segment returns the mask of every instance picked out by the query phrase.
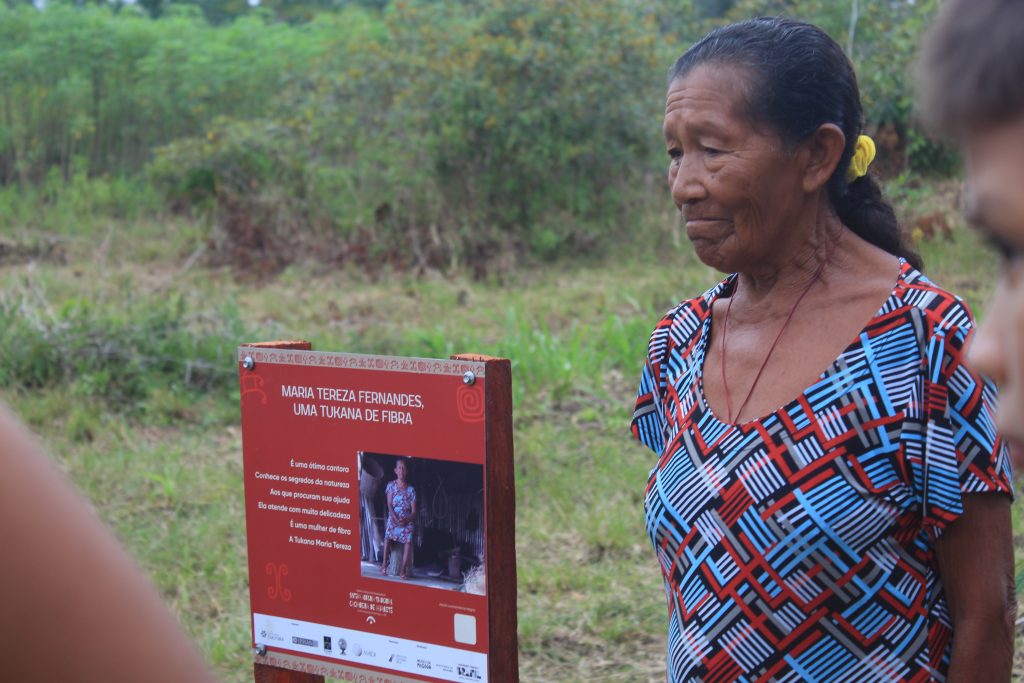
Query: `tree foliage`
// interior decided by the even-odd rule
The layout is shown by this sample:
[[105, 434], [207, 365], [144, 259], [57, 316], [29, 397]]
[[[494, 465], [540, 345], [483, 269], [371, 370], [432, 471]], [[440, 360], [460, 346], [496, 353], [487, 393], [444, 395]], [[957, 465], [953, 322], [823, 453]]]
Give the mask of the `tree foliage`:
[[485, 262], [527, 253], [543, 259], [590, 248], [610, 235], [628, 239], [638, 208], [650, 203], [663, 174], [660, 123], [666, 69], [690, 43], [716, 24], [761, 14], [786, 14], [816, 22], [845, 44], [858, 70], [870, 130], [878, 133], [892, 173], [909, 168], [950, 172], [956, 159], [914, 127], [908, 65], [920, 33], [939, 0], [657, 0], [406, 0], [391, 2], [345, 0], [342, 10], [323, 12], [319, 1], [275, 0], [255, 11], [228, 8], [223, 15], [211, 16], [215, 4], [164, 3], [156, 21], [138, 7], [55, 4], [40, 12], [27, 5], [0, 5], [0, 184], [52, 182], [54, 170], [65, 177], [147, 173], [177, 210], [212, 210], [220, 229], [215, 244], [252, 245], [283, 260], [313, 244], [321, 255], [432, 266]]
[[868, 131], [879, 135], [881, 164], [888, 173], [894, 174], [909, 168], [919, 172], [948, 175], [956, 170], [957, 162], [952, 150], [924, 134], [914, 119], [913, 90], [910, 67], [921, 34], [937, 11], [939, 0], [738, 0], [721, 20], [729, 21], [760, 15], [785, 15], [815, 23], [830, 33], [846, 50], [857, 71]]
[[307, 41], [308, 28], [269, 23], [257, 18], [245, 18], [221, 28], [212, 27], [194, 12], [180, 11], [155, 21], [134, 12], [116, 12], [112, 7], [57, 5], [40, 12], [29, 6], [9, 8], [0, 4], [0, 183], [39, 183], [50, 167], [58, 167], [69, 177], [74, 166], [84, 166], [90, 174], [135, 172], [140, 169], [157, 146], [202, 130], [206, 122], [219, 115], [252, 116], [264, 111], [271, 97], [308, 64], [316, 50], [331, 39], [326, 35]]
[[[629, 220], [629, 210], [654, 172], [660, 177], [658, 132], [666, 60], [672, 49], [659, 39], [656, 15], [640, 1], [594, 2], [549, 0], [531, 3], [491, 0], [475, 3], [400, 3], [391, 6], [378, 23], [364, 14], [365, 27], [347, 34], [278, 96], [269, 120], [257, 129], [280, 137], [273, 149], [254, 140], [204, 153], [212, 141], [197, 135], [163, 149], [153, 167], [163, 183], [187, 197], [190, 176], [214, 182], [224, 224], [252, 233], [253, 222], [266, 224], [268, 197], [287, 187], [287, 196], [302, 199], [283, 215], [274, 212], [273, 227], [292, 232], [296, 226], [324, 229], [343, 238], [345, 254], [372, 238], [375, 256], [427, 266], [486, 261], [526, 251], [545, 258], [592, 245], [604, 233]], [[256, 149], [266, 149], [276, 161], [262, 165], [271, 173], [246, 176], [251, 184], [240, 186], [233, 171]], [[257, 231], [264, 244], [271, 229]], [[295, 242], [280, 234], [276, 244]]]

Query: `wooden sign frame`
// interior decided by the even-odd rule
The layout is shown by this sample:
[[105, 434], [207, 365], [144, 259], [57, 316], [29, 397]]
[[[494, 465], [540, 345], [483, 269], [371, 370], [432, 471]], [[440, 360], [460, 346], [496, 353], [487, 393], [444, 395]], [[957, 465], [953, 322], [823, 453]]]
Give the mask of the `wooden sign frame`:
[[[487, 680], [496, 683], [518, 683], [517, 597], [515, 541], [515, 499], [512, 418], [511, 367], [510, 360], [474, 354], [451, 355], [451, 360], [484, 364], [484, 414], [485, 452], [483, 472], [485, 482], [484, 513], [485, 562], [487, 581]], [[364, 678], [347, 678], [349, 672], [362, 670], [345, 662], [343, 677], [328, 664], [273, 649], [256, 648], [254, 639], [254, 682], [259, 683], [323, 683], [326, 675], [344, 680], [375, 682], [389, 680], [388, 676], [375, 669], [366, 669]], [[312, 352], [312, 345], [306, 341], [273, 341], [247, 344], [239, 349], [239, 371], [243, 398], [246, 391], [246, 374], [251, 368], [260, 349], [286, 349]], [[389, 676], [395, 682], [434, 680], [419, 678], [414, 674], [399, 673]]]

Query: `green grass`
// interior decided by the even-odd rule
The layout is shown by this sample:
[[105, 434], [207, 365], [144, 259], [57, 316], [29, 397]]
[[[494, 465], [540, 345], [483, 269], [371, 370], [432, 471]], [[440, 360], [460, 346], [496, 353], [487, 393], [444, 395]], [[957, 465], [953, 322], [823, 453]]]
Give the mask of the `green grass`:
[[[157, 584], [167, 601], [224, 681], [251, 681], [240, 436], [232, 354], [235, 344], [266, 338], [307, 338], [319, 349], [443, 357], [460, 351], [509, 356], [514, 368], [520, 657], [523, 681], [662, 681], [664, 676], [665, 606], [658, 568], [643, 531], [641, 493], [653, 459], [626, 435], [637, 377], [650, 329], [663, 312], [680, 299], [700, 292], [719, 277], [673, 243], [671, 227], [646, 237], [661, 248], [637, 247], [621, 258], [517, 271], [481, 284], [461, 275], [387, 273], [373, 280], [358, 272], [312, 264], [292, 266], [274, 280], [254, 282], [189, 262], [202, 229], [186, 221], [141, 217], [103, 221], [84, 216], [81, 229], [62, 232], [65, 260], [0, 265], [0, 311], [8, 316], [0, 337], [18, 342], [0, 357], [0, 371], [27, 357], [32, 340], [51, 344], [26, 372], [38, 382], [4, 382], [0, 395], [29, 424]], [[991, 288], [997, 260], [960, 226], [948, 241], [940, 238], [921, 244], [932, 279], [964, 295], [980, 314]], [[126, 394], [105, 395], [112, 373], [125, 356], [140, 364]], [[1013, 506], [1018, 561], [1024, 560], [1024, 513]], [[25, 240], [30, 232], [20, 223], [0, 239]], [[96, 348], [119, 349], [122, 355], [103, 355]], [[91, 334], [92, 345], [70, 333]], [[221, 360], [225, 372], [207, 369]]]

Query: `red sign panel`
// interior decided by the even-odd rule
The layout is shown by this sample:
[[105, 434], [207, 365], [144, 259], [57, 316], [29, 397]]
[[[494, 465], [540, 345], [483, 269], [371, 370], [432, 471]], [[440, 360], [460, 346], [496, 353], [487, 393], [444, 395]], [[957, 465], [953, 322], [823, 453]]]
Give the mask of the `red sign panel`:
[[350, 681], [488, 681], [488, 614], [485, 523], [485, 363], [384, 357], [243, 346], [239, 350], [246, 511], [253, 645], [293, 667], [322, 671], [345, 680], [347, 671], [374, 675]]

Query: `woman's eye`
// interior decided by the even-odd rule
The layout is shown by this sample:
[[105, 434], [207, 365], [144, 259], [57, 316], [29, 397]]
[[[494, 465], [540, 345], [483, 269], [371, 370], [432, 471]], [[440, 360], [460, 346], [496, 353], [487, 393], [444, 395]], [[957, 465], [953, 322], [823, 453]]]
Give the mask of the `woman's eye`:
[[675, 162], [682, 158], [682, 151], [677, 148], [670, 148], [667, 152], [671, 160]]
[[724, 152], [717, 148], [705, 146], [704, 151], [707, 155], [711, 156], [715, 156]]

